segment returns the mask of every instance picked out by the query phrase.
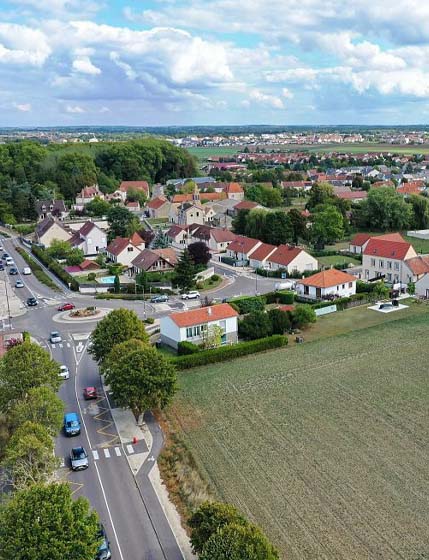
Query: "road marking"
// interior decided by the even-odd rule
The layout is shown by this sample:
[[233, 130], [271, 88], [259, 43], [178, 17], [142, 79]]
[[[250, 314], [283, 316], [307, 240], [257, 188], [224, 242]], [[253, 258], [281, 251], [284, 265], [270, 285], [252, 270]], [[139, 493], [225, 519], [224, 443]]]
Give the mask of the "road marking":
[[52, 348], [54, 348], [55, 350], [56, 346], [55, 344], [54, 344], [52, 344]]
[[67, 348], [70, 348], [71, 347], [70, 343], [67, 342]]
[[129, 444], [125, 447], [127, 447], [127, 450], [129, 454], [133, 454], [134, 453], [134, 449], [133, 449], [132, 445]]
[[99, 458], [99, 456], [98, 451], [94, 450], [92, 450], [93, 455], [94, 459], [94, 460], [98, 460]]
[[104, 454], [106, 458], [110, 458], [110, 454], [109, 449], [105, 448], [104, 449]]
[[59, 345], [60, 348], [63, 348], [63, 344], [61, 342]]
[[117, 456], [121, 456], [121, 451], [119, 447], [115, 447], [115, 452]]
[[61, 458], [60, 467], [65, 467], [65, 461], [64, 457]]

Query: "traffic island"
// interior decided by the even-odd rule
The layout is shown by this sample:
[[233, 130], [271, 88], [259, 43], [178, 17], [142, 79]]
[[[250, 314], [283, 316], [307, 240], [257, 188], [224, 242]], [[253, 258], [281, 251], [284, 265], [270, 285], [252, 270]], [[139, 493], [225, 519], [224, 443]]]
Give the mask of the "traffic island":
[[91, 307], [89, 308], [75, 309], [71, 311], [60, 312], [53, 316], [52, 320], [56, 322], [65, 323], [78, 323], [91, 322], [98, 321], [105, 317], [112, 309], [106, 308]]

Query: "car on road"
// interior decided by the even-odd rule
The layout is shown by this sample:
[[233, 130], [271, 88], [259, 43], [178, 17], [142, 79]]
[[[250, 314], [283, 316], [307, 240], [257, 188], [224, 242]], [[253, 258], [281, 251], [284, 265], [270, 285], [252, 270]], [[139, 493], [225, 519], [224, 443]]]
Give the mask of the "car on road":
[[195, 299], [200, 298], [200, 293], [197, 291], [189, 291], [189, 292], [182, 294], [181, 299], [186, 300], [191, 299]]
[[62, 338], [59, 332], [57, 331], [52, 331], [49, 338], [50, 342], [54, 344], [55, 343], [60, 343], [62, 342]]
[[64, 414], [64, 430], [66, 435], [72, 437], [70, 436], [75, 436], [79, 435], [81, 431], [81, 427], [79, 418], [77, 413], [72, 412]]
[[168, 296], [164, 294], [160, 294], [162, 295], [157, 295], [152, 297], [150, 300], [151, 303], [161, 303], [168, 302]]
[[36, 298], [34, 297], [28, 297], [26, 303], [28, 307], [33, 306], [37, 306], [38, 304], [38, 302]]
[[24, 284], [21, 280], [17, 280], [15, 284], [15, 288], [24, 288]]
[[0, 260], [0, 271], [3, 271], [4, 270], [4, 266], [2, 262]]
[[14, 262], [12, 258], [8, 256], [8, 257], [5, 258], [5, 262], [6, 266], [14, 266], [15, 263]]
[[11, 267], [9, 271], [9, 275], [18, 275], [18, 271], [15, 267]]
[[4, 252], [2, 256], [2, 259], [5, 260], [5, 259], [10, 257], [10, 255], [8, 253]]
[[97, 552], [96, 559], [94, 560], [109, 560], [111, 557], [110, 542], [109, 542], [103, 525], [100, 524], [98, 535], [97, 535], [99, 539], [102, 539], [102, 542]]
[[86, 387], [83, 392], [84, 399], [86, 400], [97, 399], [97, 391], [96, 387]]
[[61, 365], [60, 368], [59, 375], [61, 378], [66, 380], [70, 378], [70, 373], [68, 367], [65, 365]]
[[75, 305], [73, 303], [69, 303], [69, 302], [61, 305], [56, 309], [59, 311], [64, 311], [71, 310], [75, 309]]
[[29, 267], [24, 267], [22, 273], [24, 275], [31, 275], [32, 273], [31, 268]]
[[70, 453], [70, 457], [71, 467], [73, 471], [84, 470], [89, 467], [88, 455], [85, 449], [81, 446], [82, 447], [76, 447], [71, 449]]

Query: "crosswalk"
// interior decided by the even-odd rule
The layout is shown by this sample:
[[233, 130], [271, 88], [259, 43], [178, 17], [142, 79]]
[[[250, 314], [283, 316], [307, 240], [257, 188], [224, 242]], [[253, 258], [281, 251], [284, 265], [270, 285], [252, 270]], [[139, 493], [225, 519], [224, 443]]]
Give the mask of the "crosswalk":
[[117, 457], [121, 457], [127, 455], [131, 455], [135, 453], [135, 450], [132, 444], [127, 444], [122, 447], [118, 446], [112, 447], [108, 447], [96, 449], [91, 450], [94, 461], [98, 461], [101, 459], [108, 459]]
[[54, 350], [56, 347], [61, 348], [65, 347], [70, 348], [71, 346], [72, 345], [68, 342], [64, 343], [58, 343], [56, 344], [52, 343], [51, 346]]

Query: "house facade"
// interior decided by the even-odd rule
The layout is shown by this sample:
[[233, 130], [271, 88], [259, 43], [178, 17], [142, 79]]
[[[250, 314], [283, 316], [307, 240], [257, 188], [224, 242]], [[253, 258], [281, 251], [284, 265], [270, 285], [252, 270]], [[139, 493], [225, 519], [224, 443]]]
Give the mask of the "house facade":
[[179, 342], [187, 341], [197, 344], [201, 344], [210, 334], [214, 326], [222, 328], [221, 344], [232, 344], [238, 342], [238, 314], [229, 304], [225, 303], [217, 305], [195, 309], [188, 311], [173, 313], [165, 317], [162, 317], [160, 322], [161, 342], [176, 349], [177, 349]]
[[150, 218], [168, 218], [169, 215], [170, 205], [169, 201], [165, 198], [160, 196], [153, 199], [147, 203], [146, 208]]
[[411, 244], [405, 241], [400, 234], [394, 233], [370, 238], [363, 251], [362, 263], [363, 279], [366, 281], [376, 280], [378, 278], [383, 279], [390, 284], [399, 284], [404, 288], [412, 279], [412, 275], [406, 261], [418, 256]]
[[267, 259], [277, 250], [277, 246], [265, 243], [263, 243], [251, 254], [249, 261], [249, 266], [255, 269], [266, 269], [271, 267], [267, 263]]
[[351, 240], [349, 244], [349, 252], [351, 253], [358, 254], [362, 254], [362, 253], [368, 242], [371, 237], [369, 234], [361, 233], [357, 233]]
[[145, 249], [145, 244], [143, 240], [139, 235], [135, 233], [129, 238], [116, 237], [107, 247], [106, 252], [107, 256], [112, 262], [124, 265], [130, 267], [132, 262], [141, 251]]
[[297, 281], [295, 288], [298, 295], [304, 298], [313, 299], [326, 299], [330, 297], [349, 297], [356, 293], [356, 277], [342, 271], [334, 269], [330, 269], [315, 274], [307, 278]]
[[173, 270], [177, 263], [177, 257], [173, 248], [166, 248], [164, 249], [155, 249], [151, 250], [147, 249], [143, 249], [131, 263], [132, 269], [132, 274], [138, 274], [142, 272], [165, 272]]
[[99, 189], [98, 185], [94, 184], [95, 185], [83, 187], [81, 191], [76, 195], [74, 207], [75, 210], [82, 211], [86, 205], [92, 201], [93, 199], [97, 197], [101, 199], [105, 198], [103, 193]]
[[318, 261], [312, 256], [301, 248], [299, 247], [284, 244], [277, 247], [278, 248], [266, 258], [266, 268], [273, 270], [285, 269], [287, 273], [292, 274], [301, 273], [318, 269]]
[[61, 222], [51, 216], [48, 216], [41, 222], [36, 226], [35, 233], [35, 241], [40, 244], [47, 248], [51, 246], [52, 241], [56, 240], [67, 241], [71, 240], [72, 234], [66, 229], [65, 229]]
[[38, 216], [38, 221], [43, 221], [46, 217], [51, 216], [56, 218], [62, 221], [69, 215], [65, 206], [64, 200], [58, 200], [52, 199], [50, 200], [40, 200], [36, 201], [35, 205], [35, 209]]
[[237, 262], [240, 267], [246, 265], [254, 251], [263, 243], [256, 239], [238, 235], [234, 241], [230, 243], [227, 249], [227, 256]]
[[92, 256], [100, 253], [104, 253], [107, 248], [107, 234], [93, 222], [88, 220], [79, 231], [75, 232], [69, 242], [72, 246], [83, 250], [85, 256]]

